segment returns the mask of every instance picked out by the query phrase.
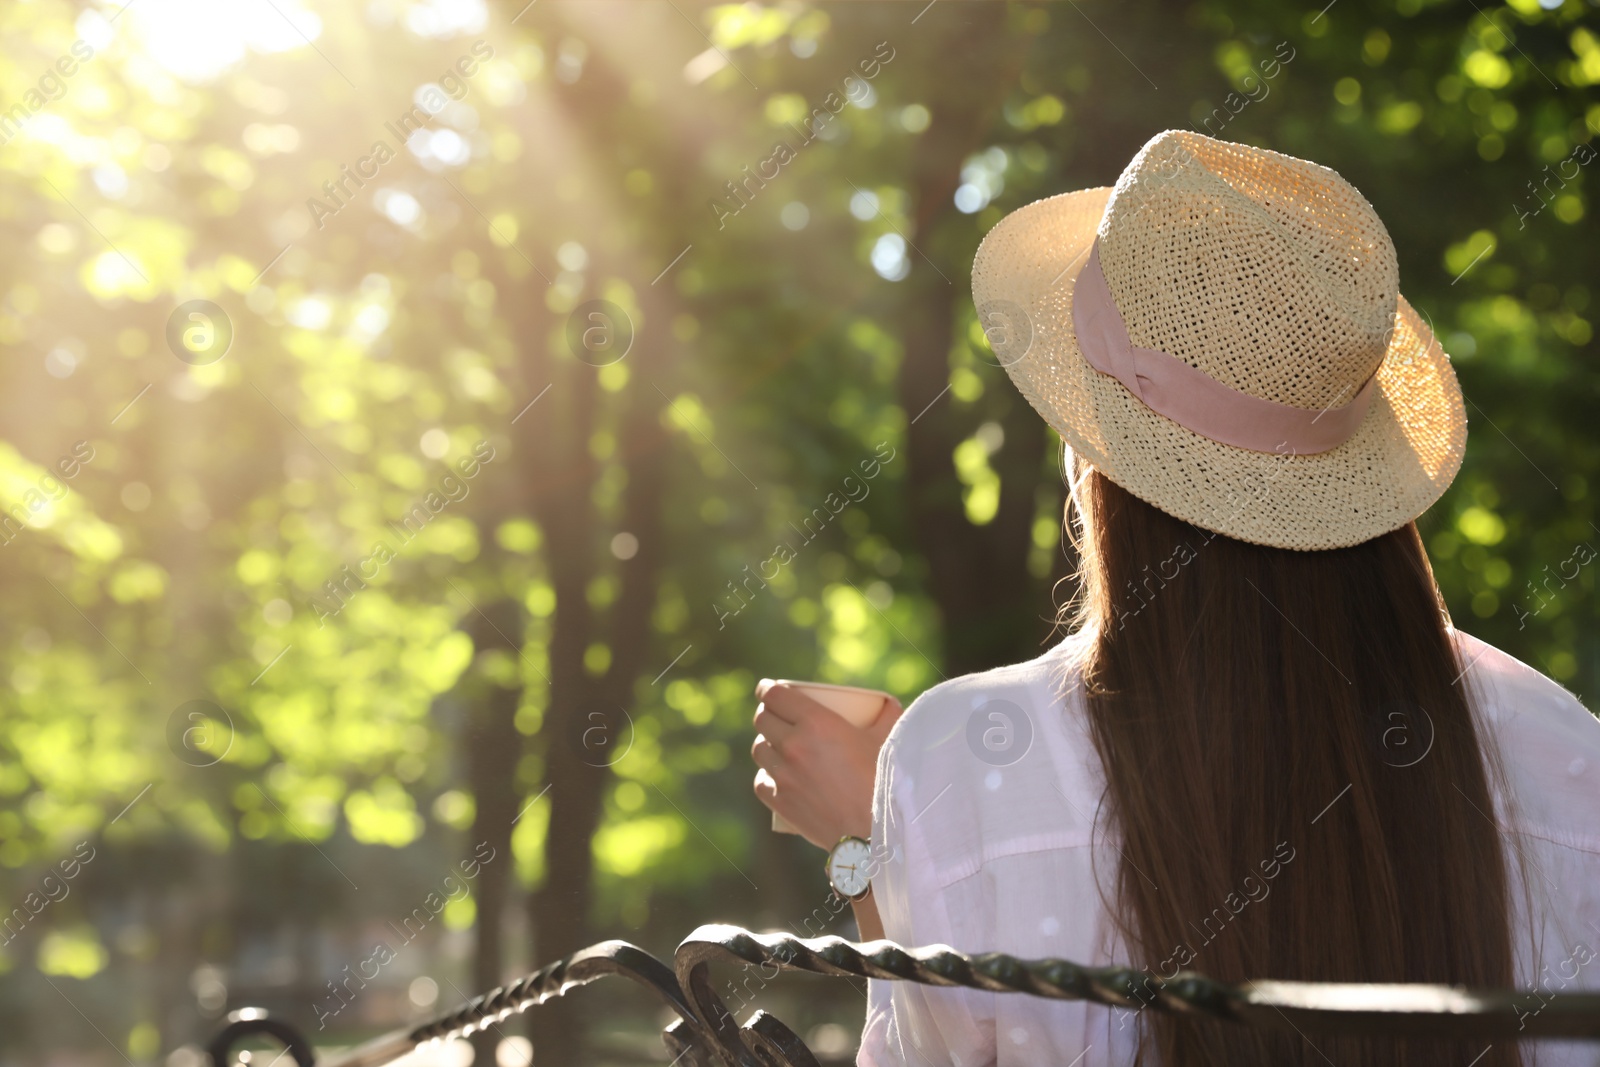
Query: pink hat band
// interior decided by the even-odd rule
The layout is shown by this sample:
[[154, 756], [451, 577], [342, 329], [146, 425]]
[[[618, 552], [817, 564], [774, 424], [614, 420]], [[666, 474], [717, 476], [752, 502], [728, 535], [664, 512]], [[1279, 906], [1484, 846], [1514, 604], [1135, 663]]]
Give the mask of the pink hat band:
[[1086, 263], [1076, 280], [1071, 307], [1079, 350], [1095, 370], [1115, 378], [1145, 406], [1197, 434], [1226, 445], [1260, 452], [1301, 455], [1330, 451], [1350, 438], [1361, 424], [1373, 397], [1376, 375], [1369, 376], [1346, 405], [1315, 411], [1271, 401], [1233, 389], [1167, 352], [1133, 345], [1100, 266], [1097, 239], [1091, 246]]

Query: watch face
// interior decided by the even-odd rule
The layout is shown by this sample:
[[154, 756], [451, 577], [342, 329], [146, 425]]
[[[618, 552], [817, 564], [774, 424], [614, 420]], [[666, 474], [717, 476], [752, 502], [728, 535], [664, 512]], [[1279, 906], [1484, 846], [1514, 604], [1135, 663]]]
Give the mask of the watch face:
[[871, 850], [867, 842], [859, 838], [850, 837], [843, 840], [829, 854], [827, 870], [833, 889], [840, 895], [849, 898], [861, 897], [870, 887], [871, 861]]

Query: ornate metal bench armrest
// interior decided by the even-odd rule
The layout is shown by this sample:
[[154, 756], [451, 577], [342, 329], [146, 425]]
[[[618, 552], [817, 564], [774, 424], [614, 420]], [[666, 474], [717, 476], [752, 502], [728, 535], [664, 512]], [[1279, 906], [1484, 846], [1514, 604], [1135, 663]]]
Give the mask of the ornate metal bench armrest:
[[[1266, 1029], [1395, 1037], [1475, 1037], [1508, 1039], [1542, 1037], [1600, 1037], [1600, 993], [1518, 992], [1420, 984], [1395, 985], [1257, 981], [1235, 986], [1185, 971], [1166, 981], [1123, 967], [1086, 967], [1059, 959], [1026, 961], [995, 952], [972, 957], [941, 944], [909, 950], [887, 940], [858, 944], [835, 937], [800, 939], [784, 933], [754, 934], [729, 925], [702, 925], [679, 946], [676, 961], [679, 983], [702, 1016], [720, 1006], [705, 977], [708, 964], [719, 959], [831, 975], [844, 975], [1004, 992], [1211, 1017]], [[720, 1044], [734, 1033], [718, 1031]]]
[[[670, 968], [638, 947], [618, 939], [597, 944], [550, 964], [517, 981], [475, 997], [464, 1006], [409, 1028], [397, 1030], [326, 1060], [320, 1067], [381, 1067], [427, 1043], [466, 1036], [597, 979], [611, 975], [624, 975], [651, 990], [680, 1016], [680, 1022], [668, 1028], [663, 1037], [675, 1055], [692, 1050], [696, 1031], [683, 1029], [684, 1020], [692, 1025], [695, 1019]], [[286, 1043], [300, 1067], [313, 1067], [311, 1046], [296, 1028], [255, 1008], [230, 1014], [228, 1024], [207, 1046], [214, 1067], [225, 1067], [235, 1046], [248, 1035], [266, 1033]], [[707, 1067], [703, 1050], [683, 1061], [695, 1067]]]
[[[708, 968], [717, 961], [773, 968], [767, 979], [789, 970], [964, 988], [1203, 1016], [1271, 1030], [1380, 1036], [1509, 1039], [1541, 1037], [1600, 1038], [1600, 993], [1517, 992], [1416, 984], [1388, 985], [1256, 981], [1234, 986], [1184, 971], [1166, 982], [1127, 967], [1086, 967], [1059, 959], [1028, 961], [997, 953], [970, 956], [943, 945], [907, 949], [886, 940], [857, 944], [835, 937], [800, 939], [784, 933], [759, 934], [721, 924], [698, 927], [675, 953], [676, 972], [629, 942], [609, 941], [590, 947], [419, 1025], [398, 1030], [330, 1059], [323, 1067], [381, 1067], [425, 1043], [468, 1035], [603, 976], [624, 975], [652, 990], [680, 1017], [663, 1035], [674, 1062], [697, 1067], [818, 1067], [815, 1058], [799, 1038], [771, 1014], [759, 1010], [741, 1027], [712, 988]], [[235, 1012], [208, 1047], [214, 1067], [225, 1067], [235, 1045], [247, 1035], [266, 1032], [285, 1043], [300, 1067], [313, 1067], [313, 1049], [299, 1031], [255, 1008]]]

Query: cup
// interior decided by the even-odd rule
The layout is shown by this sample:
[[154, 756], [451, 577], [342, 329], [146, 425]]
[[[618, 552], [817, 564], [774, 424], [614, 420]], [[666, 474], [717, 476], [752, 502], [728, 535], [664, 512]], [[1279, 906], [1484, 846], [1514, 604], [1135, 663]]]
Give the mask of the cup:
[[[822, 683], [781, 680], [778, 684], [791, 686], [835, 713], [856, 728], [865, 728], [874, 721], [885, 705], [888, 695], [881, 691], [857, 687]], [[793, 834], [799, 832], [773, 811], [771, 825], [773, 831]]]

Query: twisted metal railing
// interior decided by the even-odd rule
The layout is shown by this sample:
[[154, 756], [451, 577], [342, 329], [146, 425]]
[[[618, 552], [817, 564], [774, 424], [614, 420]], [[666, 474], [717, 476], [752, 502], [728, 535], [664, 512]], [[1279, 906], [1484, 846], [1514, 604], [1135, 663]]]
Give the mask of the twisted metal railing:
[[[1600, 993], [1519, 992], [1418, 984], [1394, 985], [1258, 981], [1235, 986], [1186, 971], [1165, 982], [1125, 967], [1087, 967], [1061, 960], [1027, 961], [997, 953], [969, 956], [944, 946], [908, 949], [884, 940], [857, 945], [837, 937], [802, 939], [783, 933], [756, 934], [724, 924], [698, 927], [676, 950], [674, 969], [628, 942], [608, 941], [583, 950], [421, 1024], [396, 1031], [329, 1058], [317, 1067], [380, 1067], [429, 1042], [464, 1037], [604, 976], [624, 975], [652, 990], [680, 1017], [662, 1033], [672, 1062], [706, 1067], [818, 1067], [805, 1043], [777, 1018], [759, 1009], [741, 1026], [712, 988], [709, 973], [712, 963], [744, 963], [826, 975], [862, 977], [1035, 996], [1206, 1017], [1273, 1031], [1391, 1037], [1510, 1039], [1552, 1037], [1600, 1039]], [[315, 1052], [298, 1029], [257, 1009], [236, 1010], [208, 1047], [213, 1067], [232, 1067], [233, 1049], [247, 1037], [263, 1033], [281, 1041], [300, 1067], [315, 1067]]]

